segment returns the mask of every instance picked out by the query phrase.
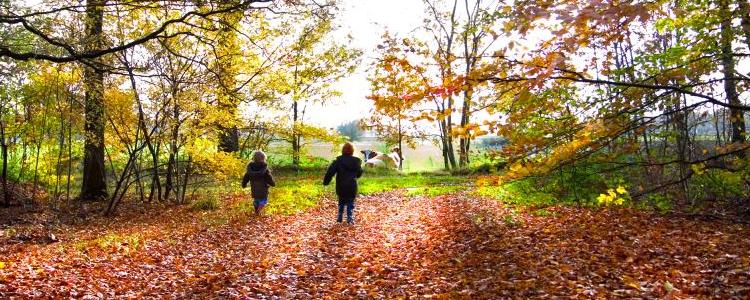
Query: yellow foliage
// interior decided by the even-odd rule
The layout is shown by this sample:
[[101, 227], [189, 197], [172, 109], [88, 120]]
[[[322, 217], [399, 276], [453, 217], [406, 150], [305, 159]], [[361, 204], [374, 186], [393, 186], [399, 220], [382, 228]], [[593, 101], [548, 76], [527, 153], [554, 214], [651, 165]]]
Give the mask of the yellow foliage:
[[626, 189], [622, 186], [618, 184], [618, 187], [614, 189], [608, 189], [606, 193], [600, 194], [597, 198], [597, 202], [602, 205], [622, 205], [630, 198], [629, 194]]
[[706, 167], [704, 163], [700, 163], [696, 164], [692, 164], [691, 166], [691, 170], [697, 175], [701, 175], [705, 173], [706, 169]]
[[205, 138], [198, 138], [186, 147], [186, 151], [192, 158], [197, 169], [210, 175], [216, 180], [221, 181], [231, 179], [239, 178], [244, 170], [245, 162], [235, 154], [218, 151], [216, 142]]

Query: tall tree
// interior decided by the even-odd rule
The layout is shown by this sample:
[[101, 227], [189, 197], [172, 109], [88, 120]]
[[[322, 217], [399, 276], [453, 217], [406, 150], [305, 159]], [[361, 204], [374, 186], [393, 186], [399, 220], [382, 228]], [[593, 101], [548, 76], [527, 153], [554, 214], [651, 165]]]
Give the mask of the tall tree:
[[285, 63], [281, 66], [286, 74], [285, 94], [291, 101], [291, 115], [292, 119], [290, 141], [292, 148], [293, 165], [299, 166], [303, 139], [308, 126], [305, 122], [305, 115], [309, 106], [325, 103], [341, 93], [333, 88], [333, 84], [347, 74], [353, 73], [362, 54], [360, 50], [351, 48], [345, 43], [335, 41], [331, 33], [335, 28], [331, 15], [324, 15], [320, 18], [316, 18], [302, 27], [290, 46], [291, 50]]
[[[463, 22], [460, 35], [463, 49], [464, 85], [463, 90], [463, 101], [461, 109], [460, 127], [465, 130], [472, 127], [472, 115], [479, 104], [476, 88], [482, 83], [480, 79], [482, 74], [476, 71], [488, 60], [486, 56], [499, 36], [492, 28], [496, 25], [497, 20], [503, 16], [499, 11], [500, 2], [494, 0], [486, 1], [478, 0], [472, 1], [464, 0], [463, 6], [464, 10]], [[468, 166], [471, 143], [473, 136], [464, 134], [459, 137], [459, 165], [463, 167]]]
[[[85, 106], [85, 116], [84, 135], [85, 139], [83, 167], [83, 178], [79, 198], [85, 200], [100, 200], [108, 197], [107, 188], [106, 173], [104, 161], [104, 124], [105, 120], [104, 93], [104, 71], [99, 59], [89, 60], [84, 68]], [[104, 8], [107, 0], [88, 0], [86, 7], [86, 15], [85, 19], [86, 31], [86, 52], [95, 52], [102, 48], [104, 44], [103, 30]]]
[[221, 117], [217, 121], [219, 129], [219, 140], [218, 147], [220, 151], [227, 152], [237, 152], [239, 149], [239, 137], [237, 112], [240, 101], [240, 94], [237, 89], [238, 64], [241, 53], [238, 37], [240, 22], [243, 16], [243, 11], [236, 11], [223, 14], [216, 37], [217, 45], [214, 52], [216, 56], [215, 65], [215, 73], [217, 77], [216, 97], [217, 103]]
[[722, 68], [724, 79], [724, 91], [726, 95], [727, 102], [730, 106], [731, 141], [735, 143], [741, 143], [746, 141], [746, 128], [744, 116], [744, 112], [741, 108], [742, 103], [739, 98], [737, 90], [737, 83], [733, 48], [732, 43], [734, 40], [734, 29], [732, 25], [733, 18], [731, 13], [729, 0], [718, 0], [719, 7], [720, 25], [720, 48]]

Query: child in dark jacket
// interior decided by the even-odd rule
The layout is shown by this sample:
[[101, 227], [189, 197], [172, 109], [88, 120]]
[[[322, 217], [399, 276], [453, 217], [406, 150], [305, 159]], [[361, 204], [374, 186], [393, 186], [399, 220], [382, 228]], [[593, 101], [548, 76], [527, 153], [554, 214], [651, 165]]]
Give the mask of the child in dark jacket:
[[361, 177], [363, 173], [360, 159], [353, 156], [354, 150], [353, 145], [349, 143], [345, 143], [342, 149], [342, 155], [336, 158], [329, 167], [325, 175], [323, 184], [328, 186], [335, 175], [336, 179], [336, 191], [338, 198], [338, 209], [337, 222], [342, 222], [343, 209], [346, 208], [348, 224], [353, 224], [353, 219], [354, 201], [358, 190], [357, 178]]
[[255, 151], [251, 162], [247, 166], [245, 174], [242, 181], [242, 187], [245, 188], [249, 182], [251, 189], [251, 194], [254, 200], [253, 203], [256, 217], [261, 214], [268, 201], [269, 188], [276, 185], [266, 162], [266, 155], [261, 151]]

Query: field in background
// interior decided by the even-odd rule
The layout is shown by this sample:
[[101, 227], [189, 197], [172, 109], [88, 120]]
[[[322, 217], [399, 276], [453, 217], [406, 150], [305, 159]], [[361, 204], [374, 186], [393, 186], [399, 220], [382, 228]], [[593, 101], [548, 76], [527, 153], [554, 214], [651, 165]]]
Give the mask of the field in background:
[[[443, 162], [440, 148], [432, 143], [425, 142], [417, 145], [415, 149], [407, 148], [403, 149], [403, 154], [405, 158], [403, 168], [403, 172], [424, 172], [435, 171], [443, 169]], [[334, 149], [332, 145], [328, 144], [310, 144], [306, 149], [308, 155], [327, 159], [331, 159], [339, 154], [339, 149]], [[357, 156], [362, 158], [360, 150], [368, 149], [380, 152], [388, 150], [383, 143], [372, 141], [364, 141], [360, 142], [354, 142]]]

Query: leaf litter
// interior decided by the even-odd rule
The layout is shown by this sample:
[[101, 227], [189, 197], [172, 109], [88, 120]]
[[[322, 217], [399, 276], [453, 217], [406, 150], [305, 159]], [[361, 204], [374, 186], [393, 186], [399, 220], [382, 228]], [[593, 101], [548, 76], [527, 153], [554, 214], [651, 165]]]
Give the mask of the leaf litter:
[[[322, 298], [366, 298], [385, 299], [404, 298], [447, 299], [571, 297], [578, 298], [747, 298], [750, 294], [750, 231], [747, 225], [718, 220], [696, 220], [683, 216], [668, 216], [622, 208], [595, 209], [569, 206], [548, 207], [549, 214], [541, 215], [517, 210], [498, 202], [461, 192], [433, 197], [408, 197], [403, 190], [360, 197], [356, 204], [356, 225], [350, 226], [334, 223], [335, 201], [327, 198], [318, 206], [296, 215], [254, 218], [246, 215], [221, 215], [228, 212], [198, 212], [179, 207], [167, 208], [138, 217], [124, 216], [105, 222], [85, 224], [58, 229], [54, 243], [3, 243], [0, 249], [0, 297], [37, 298], [216, 298], [239, 299]], [[206, 222], [207, 218], [224, 218], [227, 222]], [[231, 203], [244, 200], [238, 197], [225, 200]]]

